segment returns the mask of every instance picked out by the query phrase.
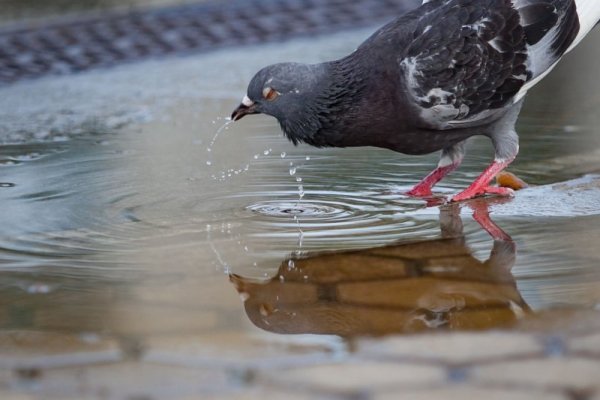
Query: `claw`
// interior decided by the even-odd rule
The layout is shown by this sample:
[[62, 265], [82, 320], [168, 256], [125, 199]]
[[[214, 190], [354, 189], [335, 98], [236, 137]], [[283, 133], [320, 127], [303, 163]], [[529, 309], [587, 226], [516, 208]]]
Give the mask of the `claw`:
[[512, 189], [508, 188], [492, 186], [488, 186], [482, 188], [478, 190], [470, 190], [468, 189], [452, 197], [450, 201], [453, 202], [458, 202], [468, 200], [487, 195], [493, 195], [507, 197], [514, 197], [515, 193]]

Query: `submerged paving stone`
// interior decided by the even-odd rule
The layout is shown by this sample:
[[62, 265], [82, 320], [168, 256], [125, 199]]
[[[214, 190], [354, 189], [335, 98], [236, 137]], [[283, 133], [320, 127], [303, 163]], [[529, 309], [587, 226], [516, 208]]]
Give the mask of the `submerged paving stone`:
[[472, 370], [472, 377], [474, 381], [486, 384], [547, 388], [582, 390], [587, 391], [600, 389], [600, 360], [596, 360], [577, 358], [542, 358], [538, 359], [501, 362], [478, 366]]
[[600, 357], [600, 333], [590, 335], [581, 337], [571, 338], [568, 344], [568, 349], [571, 351], [592, 354]]
[[444, 383], [446, 379], [446, 373], [444, 369], [435, 366], [407, 365], [386, 362], [364, 361], [358, 362], [354, 361], [343, 363], [291, 369], [266, 374], [263, 379], [270, 384], [281, 387], [293, 387], [300, 391], [309, 390], [322, 390], [348, 394], [352, 393], [401, 387], [412, 388], [424, 387]]
[[255, 389], [245, 389], [235, 392], [229, 392], [221, 394], [207, 395], [199, 395], [182, 398], [181, 400], [268, 400], [266, 399], [281, 400], [331, 400], [331, 396], [324, 396], [314, 393], [295, 393], [293, 388], [287, 391], [281, 390], [277, 390], [270, 388], [259, 388]]
[[[0, 390], [0, 399], [5, 400], [36, 400], [37, 398], [33, 396], [25, 394], [21, 394], [13, 393], [6, 391], [4, 391]], [[80, 399], [83, 400], [85, 399]]]
[[466, 386], [451, 386], [419, 391], [399, 392], [380, 394], [373, 397], [373, 400], [397, 400], [400, 398], [414, 400], [474, 400], [478, 399], [493, 400], [568, 400], [567, 396], [560, 393], [551, 392], [518, 390], [495, 388], [482, 388]]
[[94, 364], [118, 361], [123, 358], [117, 341], [94, 335], [76, 335], [53, 333], [18, 331], [8, 331], [0, 333], [0, 368], [20, 369], [51, 368], [78, 365]]
[[465, 333], [461, 334], [440, 334], [392, 338], [379, 340], [367, 340], [359, 343], [359, 355], [368, 357], [401, 358], [417, 360], [438, 361], [449, 363], [474, 363], [516, 357], [537, 356], [543, 354], [543, 345], [534, 335], [524, 334], [498, 333]]
[[229, 375], [223, 370], [216, 368], [197, 369], [155, 365], [137, 362], [123, 362], [123, 363], [75, 368], [68, 368], [48, 370], [27, 387], [29, 393], [41, 396], [45, 399], [83, 399], [87, 398], [102, 399], [176, 399], [201, 393], [207, 394], [220, 393], [229, 388]]
[[175, 365], [191, 367], [203, 366], [207, 367], [216, 366], [224, 366], [232, 368], [278, 368], [286, 366], [296, 366], [326, 362], [333, 357], [334, 348], [324, 343], [307, 344], [300, 342], [286, 342], [272, 338], [256, 336], [241, 332], [218, 332], [210, 335], [157, 337], [145, 341], [146, 350], [143, 357], [143, 361], [164, 365]]

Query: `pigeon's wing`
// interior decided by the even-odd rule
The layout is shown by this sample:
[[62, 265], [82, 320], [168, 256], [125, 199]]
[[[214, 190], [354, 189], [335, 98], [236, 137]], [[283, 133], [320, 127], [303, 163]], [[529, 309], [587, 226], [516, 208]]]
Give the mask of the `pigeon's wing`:
[[579, 25], [573, 0], [433, 0], [427, 2], [427, 10], [420, 17], [414, 32], [414, 37], [400, 63], [408, 88], [409, 97], [419, 111], [421, 124], [426, 128], [447, 129], [476, 125], [483, 122], [517, 101], [522, 97], [521, 91], [527, 83], [542, 75], [551, 68], [568, 48], [577, 34]]

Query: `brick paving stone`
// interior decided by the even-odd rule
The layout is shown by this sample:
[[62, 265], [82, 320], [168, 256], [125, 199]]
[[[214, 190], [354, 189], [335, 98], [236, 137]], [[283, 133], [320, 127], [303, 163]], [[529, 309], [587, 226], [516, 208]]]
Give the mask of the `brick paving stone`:
[[4, 391], [0, 390], [0, 399], [5, 400], [38, 400], [34, 397], [30, 395], [13, 393], [8, 391]]
[[268, 373], [261, 378], [273, 385], [288, 387], [293, 387], [300, 391], [309, 390], [317, 390], [348, 394], [376, 390], [391, 389], [395, 387], [406, 387], [410, 388], [423, 387], [444, 383], [446, 379], [446, 370], [435, 366], [407, 365], [386, 362], [364, 361], [362, 362], [352, 362], [297, 368]]
[[250, 389], [243, 389], [237, 392], [229, 392], [221, 394], [192, 396], [183, 398], [180, 400], [271, 400], [318, 400], [322, 399], [325, 400], [325, 398], [315, 393], [295, 393], [293, 387], [288, 391], [279, 390], [262, 387], [264, 388]]
[[450, 363], [471, 363], [518, 356], [518, 357], [539, 355], [543, 353], [543, 344], [532, 335], [524, 334], [493, 333], [463, 333], [424, 335], [420, 336], [401, 337], [378, 340], [366, 340], [358, 343], [359, 355], [371, 357], [389, 357], [438, 361]]
[[473, 380], [487, 384], [491, 383], [502, 385], [538, 387], [543, 388], [561, 388], [587, 391], [593, 389], [600, 389], [600, 360], [596, 360], [572, 358], [545, 358], [539, 359], [500, 362], [488, 365], [480, 365], [473, 369], [471, 376]]
[[[156, 304], [183, 307], [190, 309], [197, 308], [198, 310], [215, 309], [233, 309], [238, 311], [240, 306], [240, 300], [235, 291], [231, 290], [231, 286], [226, 277], [219, 275], [216, 277], [208, 276], [190, 277], [166, 284], [160, 282], [136, 287], [131, 290], [130, 295], [137, 302], [149, 304]], [[197, 289], [202, 286], [202, 290]]]
[[215, 329], [219, 319], [216, 313], [208, 311], [200, 311], [194, 312], [194, 318], [190, 318], [190, 313], [175, 307], [168, 307], [143, 303], [134, 303], [126, 305], [124, 304], [114, 305], [107, 319], [111, 327], [112, 332], [118, 335], [140, 335], [201, 332], [210, 331]]
[[155, 365], [141, 362], [122, 362], [117, 364], [110, 364], [93, 366], [53, 369], [45, 371], [28, 386], [29, 394], [43, 396], [43, 400], [56, 398], [62, 400], [69, 399], [78, 400], [86, 398], [103, 399], [154, 399], [176, 399], [201, 393], [203, 394], [220, 393], [230, 388], [230, 376], [226, 371], [216, 368], [185, 368]]
[[6, 331], [0, 333], [0, 368], [20, 369], [39, 368], [46, 368], [99, 363], [119, 361], [122, 357], [121, 351], [116, 340], [105, 339], [95, 335], [73, 335], [67, 334], [21, 331]]
[[572, 351], [592, 354], [595, 355], [600, 356], [600, 333], [570, 339], [568, 343], [568, 349]]
[[522, 390], [491, 388], [482, 388], [460, 385], [462, 386], [446, 386], [440, 388], [406, 392], [406, 391], [381, 394], [375, 395], [371, 400], [396, 400], [400, 399], [421, 400], [474, 400], [478, 399], [493, 400], [568, 400], [567, 397], [559, 392], [539, 392]]
[[220, 332], [213, 334], [201, 335], [158, 337], [150, 338], [145, 340], [145, 353], [143, 357], [143, 361], [165, 365], [173, 365], [193, 367], [200, 366], [224, 366], [232, 368], [276, 368], [289, 365], [296, 366], [326, 362], [332, 358], [334, 349], [325, 343], [306, 344], [281, 340], [276, 337], [265, 334], [264, 340], [260, 337], [241, 332]]

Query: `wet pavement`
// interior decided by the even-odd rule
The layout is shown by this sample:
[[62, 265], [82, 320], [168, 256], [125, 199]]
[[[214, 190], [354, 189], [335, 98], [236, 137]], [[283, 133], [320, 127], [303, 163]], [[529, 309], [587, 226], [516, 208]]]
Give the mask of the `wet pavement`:
[[[592, 78], [600, 67], [598, 31], [529, 96], [519, 123], [521, 155], [511, 170], [532, 185], [511, 200], [481, 199], [459, 206], [432, 207], [401, 195], [436, 163], [436, 156], [409, 157], [378, 149], [319, 149], [295, 147], [282, 138], [275, 120], [260, 116], [227, 126], [225, 118], [239, 102], [249, 78], [264, 64], [284, 60], [319, 61], [344, 55], [372, 32], [372, 28], [272, 44], [251, 46], [85, 72], [74, 76], [48, 77], [0, 88], [0, 355], [0, 399], [318, 399], [459, 398], [596, 400], [600, 394], [600, 268], [600, 231], [599, 82]], [[479, 139], [472, 142], [464, 165], [437, 189], [440, 197], [457, 191], [475, 177], [493, 155], [489, 143]]]
[[[21, 23], [14, 27], [6, 27], [0, 30], [0, 85], [50, 75], [66, 75], [97, 68], [104, 68], [131, 62], [176, 55], [186, 55], [257, 43], [276, 42], [300, 36], [309, 36], [386, 23], [390, 15], [400, 14], [416, 6], [419, 0], [358, 0], [351, 2], [342, 2], [338, 0], [297, 0], [257, 1], [238, 0], [223, 2], [204, 2], [167, 7], [135, 8], [125, 11], [115, 3], [93, 2], [87, 5], [94, 10], [102, 6], [109, 8], [110, 12], [81, 15], [77, 18], [64, 18], [47, 24]], [[86, 8], [86, 3], [79, 4], [68, 1], [64, 3]], [[24, 6], [13, 6], [16, 10], [22, 10]]]

